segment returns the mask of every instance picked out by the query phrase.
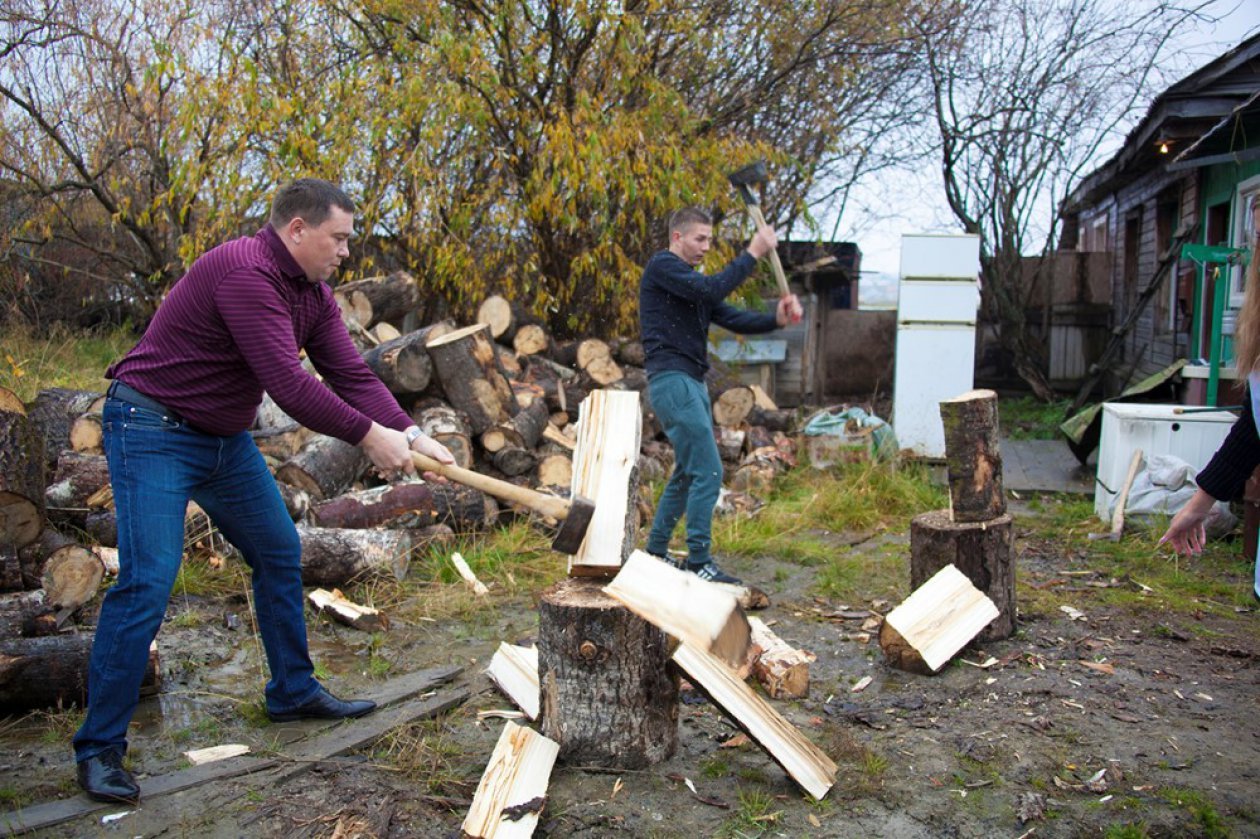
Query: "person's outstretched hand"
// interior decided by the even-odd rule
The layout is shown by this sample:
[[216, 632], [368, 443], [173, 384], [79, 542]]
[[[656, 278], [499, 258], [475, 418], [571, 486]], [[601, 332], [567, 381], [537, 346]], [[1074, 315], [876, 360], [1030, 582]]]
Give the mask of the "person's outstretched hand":
[[780, 328], [800, 322], [803, 315], [803, 309], [796, 294], [789, 294], [780, 298], [776, 311], [776, 322]]
[[1206, 541], [1205, 523], [1215, 499], [1200, 488], [1187, 504], [1174, 515], [1167, 530], [1160, 539], [1158, 544], [1171, 544], [1174, 550], [1181, 555], [1197, 555], [1202, 552]]

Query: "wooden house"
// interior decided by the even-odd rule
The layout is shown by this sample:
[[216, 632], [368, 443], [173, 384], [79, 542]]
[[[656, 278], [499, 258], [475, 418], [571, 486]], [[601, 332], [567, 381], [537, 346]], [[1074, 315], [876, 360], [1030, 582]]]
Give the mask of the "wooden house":
[[1185, 358], [1186, 398], [1193, 403], [1216, 404], [1216, 381], [1231, 379], [1232, 313], [1242, 301], [1242, 270], [1238, 265], [1207, 259], [1209, 246], [1220, 261], [1232, 250], [1246, 246], [1243, 221], [1260, 191], [1260, 39], [1257, 35], [1200, 68], [1162, 92], [1113, 158], [1085, 178], [1059, 209], [1064, 228], [1060, 248], [1100, 255], [1109, 280], [1110, 338], [1117, 346], [1103, 384], [1104, 393], [1113, 394], [1128, 383]]

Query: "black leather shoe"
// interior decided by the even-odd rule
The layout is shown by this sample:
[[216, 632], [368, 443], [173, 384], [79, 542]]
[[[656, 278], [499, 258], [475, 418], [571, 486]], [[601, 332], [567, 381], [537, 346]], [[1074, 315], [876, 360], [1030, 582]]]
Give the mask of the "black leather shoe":
[[356, 718], [368, 714], [377, 707], [375, 702], [367, 700], [341, 700], [322, 687], [316, 696], [302, 705], [285, 712], [266, 712], [272, 722], [286, 722], [309, 718], [324, 719]]
[[140, 789], [130, 772], [123, 767], [121, 753], [112, 749], [77, 763], [77, 782], [90, 798], [98, 801], [134, 804], [139, 803]]

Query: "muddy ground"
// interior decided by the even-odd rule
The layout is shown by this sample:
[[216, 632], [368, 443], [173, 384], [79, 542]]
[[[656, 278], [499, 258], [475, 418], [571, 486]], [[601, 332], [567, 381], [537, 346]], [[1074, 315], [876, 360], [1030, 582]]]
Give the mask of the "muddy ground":
[[[731, 570], [767, 589], [774, 605], [759, 614], [786, 640], [817, 653], [810, 698], [776, 706], [841, 765], [840, 777], [825, 801], [811, 802], [755, 744], [725, 745], [739, 732], [716, 708], [694, 693], [684, 693], [678, 754], [659, 766], [635, 773], [557, 766], [539, 836], [874, 836], [891, 837], [1260, 836], [1260, 614], [1169, 613], [1158, 608], [1104, 607], [1097, 602], [1088, 553], [1020, 528], [1017, 544], [1021, 590], [1042, 594], [1024, 599], [1016, 637], [967, 651], [958, 660], [934, 678], [907, 674], [884, 666], [874, 633], [865, 641], [859, 611], [894, 606], [897, 592], [871, 591], [864, 602], [832, 602], [815, 597], [816, 570], [768, 558], [726, 561]], [[460, 665], [472, 698], [454, 711], [395, 733], [370, 747], [321, 765], [280, 787], [257, 789], [240, 780], [217, 781], [182, 793], [149, 797], [137, 808], [109, 808], [38, 833], [45, 836], [455, 836], [503, 722], [478, 719], [478, 711], [511, 707], [481, 672], [500, 640], [527, 641], [537, 632], [534, 602], [523, 595], [460, 620], [396, 624], [375, 643], [362, 633], [311, 618], [312, 648], [334, 691], [350, 696], [401, 673], [442, 664]], [[159, 640], [166, 682], [162, 696], [145, 701], [133, 726], [131, 759], [141, 783], [184, 766], [183, 751], [232, 741], [283, 755], [273, 727], [257, 721], [262, 675], [250, 627], [227, 629], [224, 614], [248, 614], [244, 602], [176, 597]], [[68, 740], [78, 716], [33, 714], [0, 722], [0, 788], [10, 803], [31, 804], [76, 795]], [[905, 533], [837, 536], [837, 549], [857, 561], [909, 561]], [[1017, 527], [1035, 514], [1016, 504]], [[1242, 586], [1251, 570], [1240, 560], [1237, 577]], [[1059, 606], [1072, 604], [1081, 614], [1074, 618]]]

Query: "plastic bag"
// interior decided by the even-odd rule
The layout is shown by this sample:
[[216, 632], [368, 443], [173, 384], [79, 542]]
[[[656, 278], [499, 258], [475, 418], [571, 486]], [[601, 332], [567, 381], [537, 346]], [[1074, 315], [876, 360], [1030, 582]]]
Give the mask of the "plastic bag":
[[[1149, 522], [1157, 516], [1173, 517], [1194, 495], [1198, 488], [1195, 482], [1197, 472], [1189, 463], [1172, 455], [1152, 455], [1147, 460], [1145, 468], [1135, 477], [1125, 508], [1125, 519]], [[1227, 502], [1218, 501], [1212, 506], [1205, 522], [1206, 534], [1212, 538], [1220, 538], [1230, 533], [1237, 524], [1237, 518], [1230, 510]], [[1115, 498], [1109, 508], [1109, 513], [1114, 514]]]
[[883, 419], [869, 414], [860, 408], [840, 406], [838, 410], [834, 408], [825, 409], [813, 415], [804, 426], [803, 433], [808, 436], [833, 436], [842, 438], [856, 445], [864, 440], [869, 441], [870, 452], [875, 458], [895, 457], [899, 450], [893, 429]]

